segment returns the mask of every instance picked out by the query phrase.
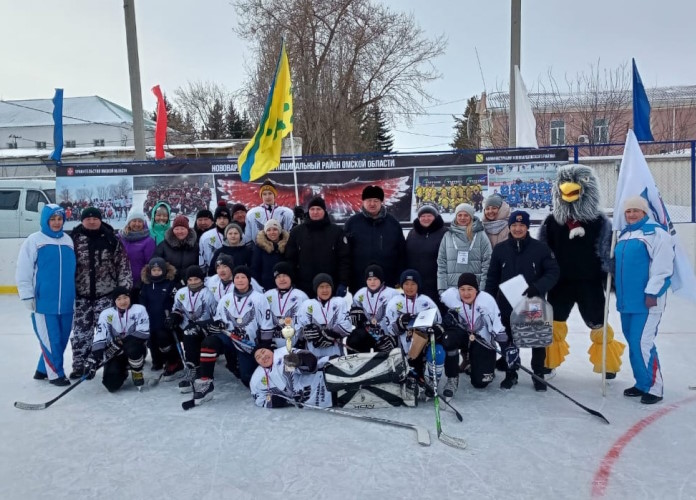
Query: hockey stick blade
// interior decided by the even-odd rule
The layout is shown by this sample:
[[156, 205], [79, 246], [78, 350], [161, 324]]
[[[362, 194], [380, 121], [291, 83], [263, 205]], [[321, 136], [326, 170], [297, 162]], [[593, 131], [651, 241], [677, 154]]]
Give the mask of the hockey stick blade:
[[45, 409], [49, 407], [68, 393], [75, 388], [82, 382], [87, 379], [85, 374], [80, 379], [62, 392], [54, 398], [44, 403], [39, 403], [35, 404], [18, 401], [14, 402], [14, 407], [19, 409], [28, 410], [40, 410]]
[[438, 440], [443, 443], [451, 447], [462, 449], [466, 449], [468, 443], [464, 439], [451, 436], [444, 433], [439, 433]]

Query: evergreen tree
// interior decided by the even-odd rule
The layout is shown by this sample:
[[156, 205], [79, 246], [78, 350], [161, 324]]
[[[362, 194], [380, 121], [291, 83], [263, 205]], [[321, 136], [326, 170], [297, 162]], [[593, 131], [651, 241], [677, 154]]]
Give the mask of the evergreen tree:
[[224, 108], [221, 99], [216, 99], [205, 126], [205, 134], [207, 139], [215, 140], [224, 138], [226, 135], [225, 125]]
[[455, 131], [454, 140], [450, 144], [453, 149], [464, 149], [475, 150], [480, 148], [480, 127], [479, 116], [476, 111], [478, 100], [476, 96], [472, 96], [467, 102], [466, 110], [461, 118], [453, 117], [456, 123], [453, 127]]
[[377, 152], [390, 153], [393, 149], [393, 138], [388, 127], [387, 121], [378, 104], [375, 103], [369, 107], [360, 120], [360, 129], [365, 151], [370, 152]]

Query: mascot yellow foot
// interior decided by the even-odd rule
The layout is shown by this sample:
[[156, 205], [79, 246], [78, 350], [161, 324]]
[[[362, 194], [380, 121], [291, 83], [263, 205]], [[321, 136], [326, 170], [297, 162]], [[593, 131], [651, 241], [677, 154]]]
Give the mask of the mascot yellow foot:
[[[607, 324], [606, 373], [619, 373], [622, 362], [621, 357], [626, 346], [621, 342], [614, 339], [614, 332], [611, 326]], [[593, 365], [593, 371], [596, 373], [602, 373], [602, 354], [603, 332], [603, 327], [592, 329], [590, 333], [592, 344], [588, 350], [589, 358]]]
[[562, 363], [569, 352], [569, 346], [566, 340], [565, 341], [568, 331], [568, 327], [566, 322], [560, 322], [554, 321], [553, 324], [552, 339], [552, 343], [546, 347], [546, 354], [545, 367], [549, 369], [555, 369]]

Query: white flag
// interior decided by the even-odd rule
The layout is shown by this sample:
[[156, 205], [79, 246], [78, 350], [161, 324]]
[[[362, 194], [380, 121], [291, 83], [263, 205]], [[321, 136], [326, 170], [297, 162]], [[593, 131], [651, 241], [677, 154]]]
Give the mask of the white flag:
[[613, 230], [620, 231], [627, 225], [623, 213], [623, 203], [626, 198], [639, 195], [646, 199], [651, 210], [649, 217], [664, 227], [672, 236], [675, 251], [674, 270], [671, 282], [674, 293], [696, 302], [696, 278], [686, 253], [679, 243], [676, 232], [647, 163], [641, 150], [633, 130], [629, 130], [627, 137], [617, 185], [613, 221]]
[[515, 121], [516, 147], [538, 148], [536, 133], [536, 124], [530, 100], [525, 86], [520, 73], [519, 67], [515, 65]]

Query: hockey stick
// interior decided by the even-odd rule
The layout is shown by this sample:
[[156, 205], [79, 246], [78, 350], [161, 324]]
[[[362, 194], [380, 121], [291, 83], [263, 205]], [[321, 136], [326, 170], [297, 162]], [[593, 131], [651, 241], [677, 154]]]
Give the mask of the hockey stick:
[[443, 433], [442, 430], [440, 414], [440, 400], [437, 388], [437, 379], [435, 363], [436, 356], [435, 339], [434, 333], [430, 333], [430, 344], [432, 363], [432, 381], [434, 393], [434, 405], [435, 411], [437, 436], [440, 441], [449, 446], [461, 449], [466, 449], [466, 443], [465, 439], [453, 437]]
[[375, 423], [397, 427], [407, 428], [415, 430], [417, 434], [417, 440], [420, 445], [425, 446], [430, 446], [431, 442], [428, 430], [423, 426], [377, 417], [352, 413], [341, 409], [327, 407], [327, 408], [311, 405], [304, 403], [299, 403], [283, 395], [277, 394], [281, 397], [294, 405], [298, 408], [308, 408], [343, 416], [367, 421]]
[[456, 417], [459, 421], [459, 422], [463, 422], [463, 418], [459, 411], [444, 398], [441, 400], [454, 412]]
[[[54, 398], [44, 403], [25, 403], [17, 400], [14, 404], [15, 408], [26, 410], [41, 410], [49, 407], [74, 389], [80, 384], [87, 379], [88, 373], [85, 373], [74, 383]], [[103, 366], [112, 359], [121, 354], [122, 350], [119, 349], [115, 354], [98, 365], [97, 370]]]
[[[559, 389], [549, 382], [537, 375], [532, 371], [520, 364], [519, 368], [530, 375], [535, 380], [546, 385], [587, 412], [601, 419], [608, 424], [610, 424], [607, 418], [598, 411], [589, 408], [580, 403]], [[476, 333], [476, 341], [485, 347], [495, 350], [498, 354], [503, 355], [501, 350], [493, 347], [484, 340]]]

